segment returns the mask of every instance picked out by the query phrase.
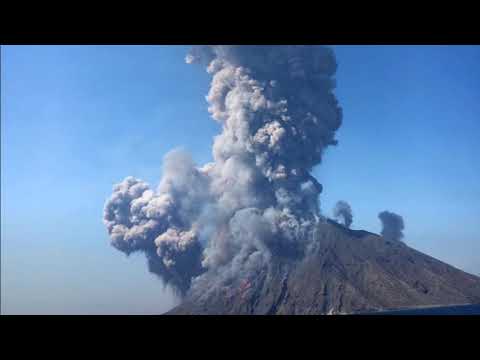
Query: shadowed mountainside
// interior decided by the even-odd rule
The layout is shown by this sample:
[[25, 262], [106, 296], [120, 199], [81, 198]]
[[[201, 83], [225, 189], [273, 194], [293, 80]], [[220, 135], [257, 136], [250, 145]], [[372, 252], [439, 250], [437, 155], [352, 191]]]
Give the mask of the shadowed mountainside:
[[201, 298], [187, 297], [185, 301], [166, 314], [343, 314], [374, 310], [403, 308], [421, 306], [480, 303], [480, 278], [462, 271], [411, 248], [402, 242], [390, 242], [378, 235], [362, 230], [350, 230], [332, 220], [319, 224], [317, 235], [318, 240], [308, 256], [300, 261], [279, 257], [274, 257], [269, 271], [260, 272], [254, 279], [240, 281], [235, 286], [214, 291]]

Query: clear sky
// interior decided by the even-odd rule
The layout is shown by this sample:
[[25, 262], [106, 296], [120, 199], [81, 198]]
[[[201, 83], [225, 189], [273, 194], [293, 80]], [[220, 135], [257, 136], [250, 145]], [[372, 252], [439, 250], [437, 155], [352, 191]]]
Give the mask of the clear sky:
[[[212, 137], [219, 131], [217, 124], [208, 117], [206, 98], [210, 78], [202, 68], [185, 64], [184, 59], [189, 47], [181, 46], [1, 46], [1, 313], [107, 314], [163, 313], [177, 301], [146, 268], [146, 260], [140, 254], [127, 257], [110, 246], [107, 233], [102, 223], [102, 210], [113, 184], [132, 174], [156, 186], [160, 177], [163, 154], [179, 145], [191, 151], [198, 164], [211, 160]], [[324, 163], [313, 172], [325, 188], [321, 196], [322, 212], [329, 215], [336, 200], [348, 200], [354, 212], [353, 228], [380, 232], [378, 212], [387, 209], [401, 214], [405, 220], [405, 241], [411, 246], [466, 271], [480, 275], [480, 236], [478, 230], [480, 215], [480, 46], [335, 46], [338, 64], [336, 93], [344, 112], [344, 124], [337, 134], [339, 146], [328, 149]]]

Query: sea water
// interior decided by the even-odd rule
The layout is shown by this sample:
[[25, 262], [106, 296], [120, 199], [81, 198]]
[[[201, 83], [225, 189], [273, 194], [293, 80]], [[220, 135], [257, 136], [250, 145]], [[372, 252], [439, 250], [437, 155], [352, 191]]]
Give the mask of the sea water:
[[408, 309], [400, 310], [380, 311], [364, 313], [360, 315], [480, 315], [480, 303], [475, 305], [466, 305], [448, 306], [436, 307], [424, 308]]

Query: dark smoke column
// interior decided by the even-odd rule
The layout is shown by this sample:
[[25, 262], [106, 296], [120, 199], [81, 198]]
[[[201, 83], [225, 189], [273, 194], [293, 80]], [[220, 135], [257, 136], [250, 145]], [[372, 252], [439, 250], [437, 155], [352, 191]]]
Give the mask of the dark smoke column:
[[403, 237], [404, 222], [401, 216], [392, 212], [386, 211], [381, 211], [378, 216], [382, 223], [383, 228], [381, 233], [383, 237], [387, 240], [394, 241], [400, 241]]

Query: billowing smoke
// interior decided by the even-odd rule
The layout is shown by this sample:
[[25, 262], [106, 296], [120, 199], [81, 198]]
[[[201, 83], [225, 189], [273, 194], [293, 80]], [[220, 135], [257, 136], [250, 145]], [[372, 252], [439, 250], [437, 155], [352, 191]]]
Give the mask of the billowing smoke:
[[335, 218], [343, 220], [343, 224], [349, 229], [353, 221], [353, 216], [352, 211], [350, 206], [347, 202], [343, 201], [338, 201], [335, 206], [333, 212]]
[[186, 58], [187, 63], [204, 64], [213, 78], [207, 98], [212, 118], [221, 124], [222, 132], [213, 140], [213, 162], [200, 167], [194, 164], [189, 154], [182, 150], [174, 150], [165, 156], [162, 179], [156, 191], [140, 180], [129, 176], [114, 188], [113, 196], [105, 204], [104, 219], [114, 247], [127, 254], [137, 251], [146, 253], [150, 270], [183, 293], [190, 289], [203, 289], [219, 283], [226, 284], [240, 278], [248, 277], [268, 266], [272, 255], [302, 256], [312, 236], [312, 230], [320, 219], [318, 196], [323, 188], [310, 173], [313, 167], [321, 162], [324, 151], [329, 145], [336, 145], [335, 133], [342, 123], [342, 112], [333, 93], [335, 86], [336, 61], [332, 49], [321, 46], [201, 46], [193, 48]]
[[382, 230], [381, 234], [386, 240], [395, 241], [400, 241], [403, 237], [404, 222], [401, 216], [392, 212], [386, 211], [381, 211], [378, 216], [382, 223]]

